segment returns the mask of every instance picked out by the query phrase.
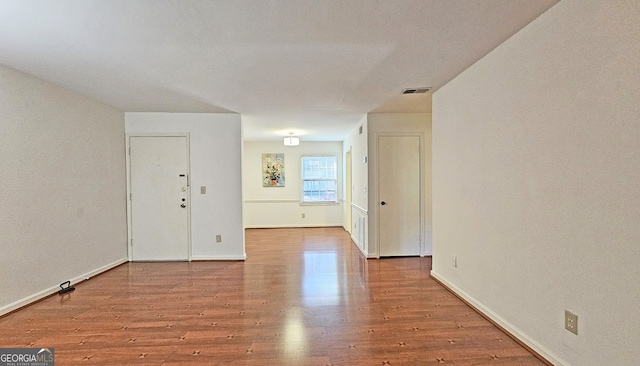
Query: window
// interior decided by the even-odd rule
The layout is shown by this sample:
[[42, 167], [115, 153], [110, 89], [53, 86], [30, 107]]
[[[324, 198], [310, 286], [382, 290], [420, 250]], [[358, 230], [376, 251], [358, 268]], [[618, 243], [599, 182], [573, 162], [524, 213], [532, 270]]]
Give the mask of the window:
[[335, 156], [302, 156], [302, 203], [333, 203], [337, 202], [337, 165]]

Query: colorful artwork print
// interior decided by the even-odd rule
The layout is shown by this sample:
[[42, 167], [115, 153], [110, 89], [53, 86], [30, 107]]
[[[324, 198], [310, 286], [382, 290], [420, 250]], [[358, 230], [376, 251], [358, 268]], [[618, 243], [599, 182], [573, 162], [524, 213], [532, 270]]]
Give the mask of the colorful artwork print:
[[284, 153], [262, 153], [262, 173], [263, 187], [285, 187], [285, 176]]

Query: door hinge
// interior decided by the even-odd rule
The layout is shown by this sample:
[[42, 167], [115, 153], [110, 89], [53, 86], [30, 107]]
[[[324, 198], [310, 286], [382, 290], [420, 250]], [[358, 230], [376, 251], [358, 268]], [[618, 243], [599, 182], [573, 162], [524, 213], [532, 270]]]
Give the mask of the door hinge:
[[131, 239], [130, 244], [132, 247], [133, 245], [133, 239]]
[[130, 193], [130, 201], [132, 201], [132, 193]]

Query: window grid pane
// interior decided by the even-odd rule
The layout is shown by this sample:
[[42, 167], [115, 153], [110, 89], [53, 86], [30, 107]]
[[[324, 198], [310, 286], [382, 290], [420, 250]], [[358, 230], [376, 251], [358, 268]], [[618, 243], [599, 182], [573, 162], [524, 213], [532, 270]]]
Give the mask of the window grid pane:
[[335, 157], [325, 157], [316, 156], [312, 157], [302, 157], [302, 164], [303, 194], [302, 202], [337, 202], [337, 182], [336, 178], [337, 172]]

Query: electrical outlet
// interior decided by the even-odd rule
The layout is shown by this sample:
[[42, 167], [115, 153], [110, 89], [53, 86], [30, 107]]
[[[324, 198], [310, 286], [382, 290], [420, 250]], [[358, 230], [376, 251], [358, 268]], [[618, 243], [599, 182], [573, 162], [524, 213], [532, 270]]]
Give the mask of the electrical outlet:
[[221, 235], [216, 235], [216, 241], [217, 243], [221, 243], [222, 241]]
[[301, 217], [304, 218], [305, 218], [305, 213], [302, 213]]
[[577, 335], [578, 333], [578, 316], [566, 310], [565, 311], [565, 329]]
[[457, 256], [453, 255], [452, 258], [452, 262], [451, 262], [453, 267], [457, 267]]

